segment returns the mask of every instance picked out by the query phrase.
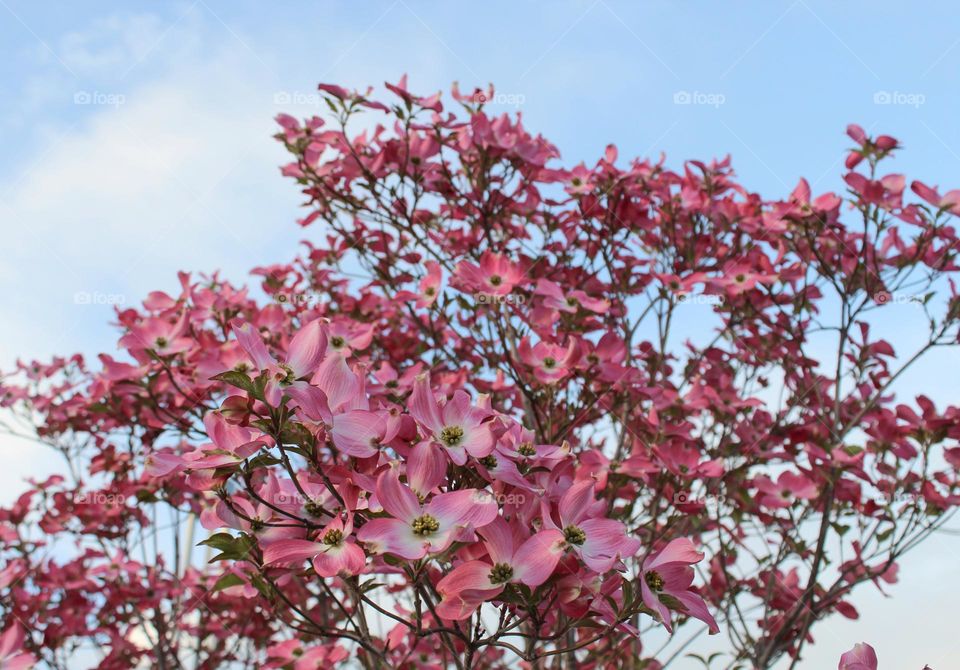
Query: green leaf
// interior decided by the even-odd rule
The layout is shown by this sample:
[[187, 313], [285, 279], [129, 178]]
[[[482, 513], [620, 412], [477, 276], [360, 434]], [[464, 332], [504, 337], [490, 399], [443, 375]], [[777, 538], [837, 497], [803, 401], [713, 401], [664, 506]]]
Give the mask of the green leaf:
[[231, 587], [246, 584], [246, 582], [239, 576], [233, 573], [228, 573], [221, 576], [214, 585], [212, 589], [213, 592], [217, 592]]
[[237, 370], [229, 370], [213, 376], [211, 380], [220, 381], [243, 390], [252, 396], [256, 391], [256, 387], [253, 380], [245, 373]]

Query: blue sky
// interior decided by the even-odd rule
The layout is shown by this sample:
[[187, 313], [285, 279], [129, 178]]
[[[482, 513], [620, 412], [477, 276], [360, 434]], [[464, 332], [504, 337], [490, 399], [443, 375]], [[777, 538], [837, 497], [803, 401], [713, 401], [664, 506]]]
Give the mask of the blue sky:
[[[271, 138], [274, 114], [319, 112], [314, 86], [319, 79], [358, 88], [409, 74], [411, 89], [422, 92], [493, 82], [502, 95], [493, 109], [522, 112], [527, 126], [556, 142], [566, 162], [593, 161], [610, 141], [617, 144], [622, 156], [667, 154], [669, 165], [732, 154], [741, 182], [768, 197], [784, 196], [805, 175], [816, 191], [839, 190], [847, 122], [895, 135], [907, 146], [891, 169], [942, 187], [960, 187], [959, 44], [951, 3], [833, 2], [808, 0], [735, 3], [595, 0], [490, 2], [474, 5], [406, 0], [355, 3], [147, 2], [53, 3], [0, 0], [0, 141], [0, 221], [3, 243], [0, 366], [7, 368], [17, 355], [42, 357], [77, 350], [90, 354], [114, 348], [110, 302], [134, 303], [155, 288], [176, 289], [175, 271], [220, 269], [238, 281], [252, 265], [289, 259], [302, 233], [294, 224], [300, 196], [277, 172], [284, 153]], [[957, 584], [960, 541], [937, 537], [905, 566], [893, 600], [864, 596], [860, 621], [825, 624], [804, 668], [833, 667], [840, 652], [861, 639], [875, 641], [886, 668], [944, 668], [960, 655], [950, 637], [951, 586]], [[957, 358], [952, 354], [906, 378], [907, 390], [925, 389], [942, 402], [955, 401]], [[15, 490], [12, 480], [53, 466], [17, 444], [0, 440], [0, 456], [19, 467], [5, 469], [4, 490]], [[910, 342], [916, 326], [910, 306], [893, 307], [884, 319], [891, 339]], [[930, 613], [903, 618], [901, 611]]]

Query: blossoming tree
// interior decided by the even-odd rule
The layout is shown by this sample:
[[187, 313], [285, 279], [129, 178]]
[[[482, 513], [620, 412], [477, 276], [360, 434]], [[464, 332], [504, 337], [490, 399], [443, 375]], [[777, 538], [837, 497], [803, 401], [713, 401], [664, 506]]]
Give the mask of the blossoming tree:
[[[238, 286], [217, 275], [180, 274], [180, 293], [152, 292], [139, 308], [118, 309], [120, 355], [102, 354], [92, 366], [80, 356], [20, 364], [1, 383], [9, 427], [61, 452], [66, 474], [37, 482], [0, 515], [0, 591], [3, 667], [67, 667], [86, 648], [102, 667], [435, 668], [690, 667], [685, 644], [704, 633], [722, 633], [704, 667], [769, 668], [782, 659], [795, 666], [825, 615], [858, 616], [850, 598], [857, 587], [895, 582], [899, 558], [946, 522], [960, 500], [960, 410], [920, 398], [896, 400], [901, 373], [934, 349], [957, 344], [960, 303], [954, 284], [960, 191], [942, 192], [882, 169], [899, 144], [851, 125], [845, 196], [813, 194], [804, 180], [783, 200], [766, 200], [735, 183], [729, 162], [689, 162], [678, 172], [648, 160], [622, 161], [612, 145], [593, 166], [562, 167], [556, 147], [507, 115], [492, 117], [482, 107], [493, 91], [419, 97], [401, 81], [385, 100], [321, 84], [329, 114], [300, 121], [281, 114], [277, 138], [293, 156], [283, 171], [305, 195], [306, 250], [291, 262], [255, 268], [259, 291]], [[908, 290], [916, 299], [925, 341], [917, 351], [897, 352], [871, 328], [870, 318]], [[679, 308], [695, 298], [704, 305], [698, 337], [678, 340]], [[840, 661], [848, 668], [877, 666], [872, 649], [860, 644]]]

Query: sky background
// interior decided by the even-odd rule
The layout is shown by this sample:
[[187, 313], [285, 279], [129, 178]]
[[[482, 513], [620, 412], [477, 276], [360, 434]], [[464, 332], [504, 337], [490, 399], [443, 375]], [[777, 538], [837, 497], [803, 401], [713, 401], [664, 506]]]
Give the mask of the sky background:
[[[318, 80], [354, 88], [391, 82], [408, 72], [412, 91], [429, 94], [457, 80], [464, 89], [493, 82], [499, 93], [491, 111], [522, 112], [526, 126], [557, 144], [566, 164], [595, 161], [610, 141], [618, 145], [621, 157], [667, 154], [669, 165], [731, 154], [742, 184], [771, 198], [784, 197], [804, 175], [817, 193], [839, 189], [847, 123], [894, 135], [906, 145], [893, 167], [913, 178], [948, 188], [960, 187], [960, 43], [952, 2], [763, 1], [728, 3], [678, 1], [626, 2], [595, 0], [485, 2], [477, 5], [403, 0], [358, 3], [136, 2], [59, 3], [0, 0], [0, 317], [0, 368], [8, 369], [15, 360], [81, 351], [87, 355], [116, 349], [111, 303], [135, 304], [153, 289], [177, 290], [176, 271], [221, 271], [240, 282], [252, 266], [290, 259], [304, 233], [294, 224], [301, 196], [277, 171], [285, 152], [271, 137], [276, 113], [319, 114]], [[869, 592], [858, 595], [859, 621], [833, 620], [819, 625], [802, 669], [834, 668], [840, 653], [862, 639], [878, 648], [882, 670], [960, 667], [955, 611], [960, 573], [960, 538], [945, 534], [932, 539], [906, 560], [890, 599]], [[0, 502], [14, 498], [24, 477], [54, 470], [57, 464], [28, 442], [0, 439]], [[951, 352], [905, 376], [907, 395], [923, 390], [940, 403], [957, 402], [958, 358]], [[895, 346], [923, 335], [915, 306], [891, 305], [879, 319]]]

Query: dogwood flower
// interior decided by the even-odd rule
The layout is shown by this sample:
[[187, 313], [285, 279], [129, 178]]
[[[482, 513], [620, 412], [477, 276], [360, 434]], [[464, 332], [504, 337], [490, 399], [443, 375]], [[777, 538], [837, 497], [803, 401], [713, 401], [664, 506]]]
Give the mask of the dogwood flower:
[[274, 358], [268, 351], [260, 335], [249, 322], [238, 321], [233, 324], [233, 330], [241, 346], [251, 359], [259, 372], [269, 372], [269, 377], [265, 390], [265, 397], [268, 403], [275, 406], [280, 403], [284, 387], [289, 387], [299, 380], [306, 378], [313, 374], [324, 357], [327, 349], [327, 336], [319, 320], [314, 320], [303, 327], [291, 338], [285, 357], [281, 360]]
[[409, 403], [410, 412], [431, 439], [444, 448], [453, 462], [458, 465], [464, 465], [468, 455], [479, 458], [489, 455], [494, 447], [494, 440], [487, 421], [490, 412], [471, 405], [467, 392], [458, 390], [448, 402], [443, 405], [438, 403], [430, 386], [429, 376], [425, 374], [416, 379]]
[[265, 565], [294, 563], [310, 559], [317, 574], [322, 577], [333, 577], [339, 575], [357, 575], [363, 571], [365, 564], [365, 554], [352, 537], [353, 525], [352, 516], [348, 515], [345, 522], [338, 517], [332, 520], [319, 534], [319, 541], [310, 541], [298, 539], [279, 540], [270, 544], [264, 551], [263, 561]]
[[521, 583], [534, 587], [544, 583], [550, 576], [556, 561], [551, 561], [551, 557], [559, 558], [564, 549], [563, 540], [551, 531], [541, 531], [518, 544], [512, 528], [504, 519], [498, 517], [478, 532], [484, 539], [484, 546], [488, 555], [486, 560], [469, 560], [457, 566], [437, 583], [437, 590], [443, 599], [437, 606], [437, 613], [445, 619], [458, 620], [469, 618], [482, 603], [495, 597], [510, 583]]
[[392, 518], [373, 518], [358, 531], [357, 538], [375, 553], [390, 553], [403, 558], [414, 560], [422, 558], [429, 553], [443, 552], [463, 529], [480, 528], [491, 522], [498, 515], [496, 501], [490, 494], [474, 489], [463, 489], [435, 495], [424, 505], [412, 490], [401, 483], [395, 471], [391, 469], [383, 473], [377, 480], [376, 491], [378, 501]]
[[658, 613], [663, 624], [671, 632], [671, 610], [663, 601], [662, 597], [667, 596], [682, 607], [684, 613], [706, 622], [712, 635], [720, 630], [715, 620], [708, 610], [702, 597], [690, 590], [694, 575], [694, 571], [690, 566], [702, 560], [704, 555], [696, 550], [692, 542], [686, 538], [677, 538], [668, 543], [663, 549], [647, 557], [643, 562], [641, 588], [643, 601], [648, 608]]

